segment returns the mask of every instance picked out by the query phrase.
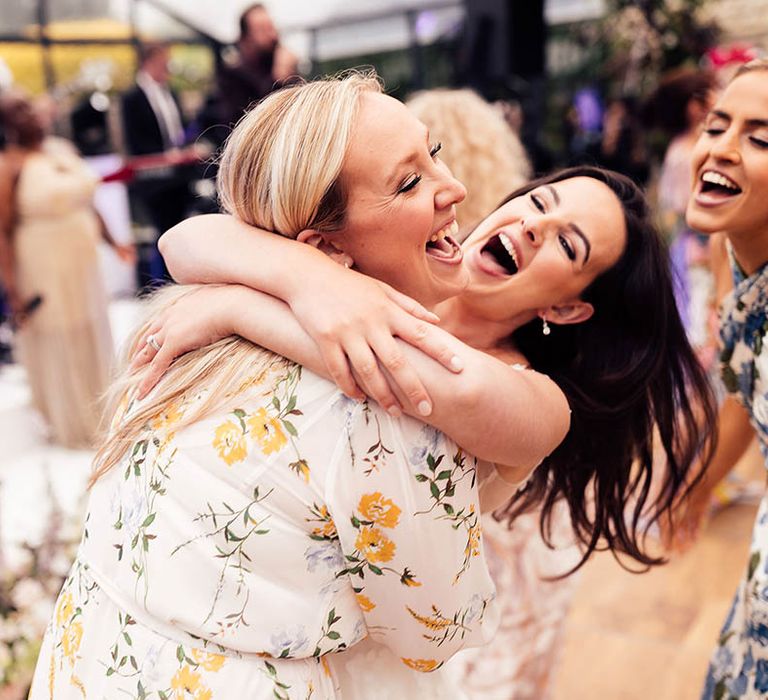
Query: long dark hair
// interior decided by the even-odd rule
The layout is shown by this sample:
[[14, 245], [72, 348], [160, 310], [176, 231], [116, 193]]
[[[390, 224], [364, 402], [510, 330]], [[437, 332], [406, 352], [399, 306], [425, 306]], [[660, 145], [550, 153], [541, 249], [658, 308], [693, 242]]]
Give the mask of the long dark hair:
[[574, 325], [551, 325], [551, 335], [544, 336], [539, 318], [518, 329], [511, 338], [533, 368], [550, 376], [565, 393], [572, 411], [570, 430], [562, 443], [537, 469], [527, 487], [496, 515], [512, 520], [519, 514], [541, 504], [541, 533], [549, 542], [551, 513], [556, 502], [563, 497], [569, 505], [572, 527], [585, 552], [574, 572], [595, 550], [610, 549], [615, 555], [624, 554], [647, 568], [665, 561], [647, 552], [645, 543], [648, 530], [697, 479], [692, 468], [697, 461], [709, 462], [716, 438], [716, 403], [706, 375], [688, 341], [675, 302], [666, 248], [651, 221], [647, 203], [640, 189], [623, 174], [581, 165], [535, 180], [510, 195], [506, 202], [543, 185], [575, 177], [590, 177], [607, 185], [622, 203], [627, 233], [626, 247], [617, 263], [595, 279], [580, 296], [595, 308], [591, 319]]

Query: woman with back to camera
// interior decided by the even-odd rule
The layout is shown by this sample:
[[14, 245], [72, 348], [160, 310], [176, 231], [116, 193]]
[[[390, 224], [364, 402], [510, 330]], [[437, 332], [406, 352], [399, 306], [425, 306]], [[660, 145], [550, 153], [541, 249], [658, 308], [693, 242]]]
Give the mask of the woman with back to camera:
[[[577, 168], [529, 183], [479, 225], [463, 246], [471, 284], [458, 298], [438, 307], [443, 323], [474, 346], [511, 363], [523, 359], [554, 377], [572, 403], [572, 427], [564, 443], [535, 471], [529, 487], [512, 501], [507, 516], [541, 503], [544, 528], [559, 497], [568, 501], [573, 527], [587, 558], [601, 542], [645, 565], [661, 563], [643, 548], [644, 525], [661, 516], [682, 490], [693, 458], [707, 452], [714, 412], [711, 394], [675, 311], [665, 250], [650, 222], [642, 193], [625, 177], [592, 168]], [[404, 357], [393, 351], [393, 335], [409, 335], [409, 322], [376, 284], [315, 255], [308, 247], [266, 235], [230, 218], [214, 216], [187, 221], [164, 236], [161, 246], [174, 275], [182, 280], [221, 283], [235, 280], [285, 299], [317, 340], [292, 347], [290, 352], [324, 353], [329, 372], [351, 395], [357, 391], [345, 358], [357, 366], [367, 391], [395, 411], [398, 403], [375, 366], [376, 356], [395, 375], [403, 373]], [[234, 331], [268, 345], [280, 338], [279, 325], [264, 330], [257, 304], [264, 297], [244, 287], [203, 289], [151, 323], [148, 331], [161, 348], [145, 347], [144, 359], [154, 356], [144, 389], [151, 385], [176, 354]], [[383, 251], [397, 245], [397, 222], [379, 207], [375, 189], [355, 188], [365, 209], [350, 197], [350, 215], [370, 211], [368, 226]], [[357, 267], [356, 255], [364, 251], [340, 235], [310, 232], [304, 236]], [[654, 425], [669, 462], [658, 499], [649, 498]], [[412, 194], [429, 178], [414, 168], [391, 186]], [[488, 422], [484, 436], [512, 429], [502, 420]], [[290, 279], [284, 272], [301, 266], [302, 280]], [[438, 329], [420, 328], [426, 336]], [[333, 301], [317, 303], [322, 294]]]
[[[60, 595], [43, 644], [31, 697], [95, 697], [298, 698], [371, 697], [343, 685], [344, 657], [381, 646], [398, 662], [371, 681], [394, 698], [420, 692], [422, 672], [433, 671], [463, 646], [488, 642], [498, 616], [480, 539], [476, 460], [445, 436], [440, 429], [486, 459], [515, 465], [503, 474], [526, 473], [556, 446], [568, 427], [567, 403], [552, 381], [533, 371], [519, 371], [444, 334], [421, 344], [449, 360], [460, 355], [465, 369], [456, 374], [406, 348], [437, 402], [427, 425], [344, 398], [336, 387], [311, 372], [314, 357], [305, 368], [256, 348], [242, 338], [228, 338], [183, 357], [147, 398], [135, 396], [141, 375], [126, 370], [111, 392], [113, 425], [96, 458], [86, 529], [76, 561]], [[453, 227], [454, 207], [465, 191], [435, 156], [420, 124], [370, 76], [354, 74], [340, 80], [321, 81], [272, 94], [245, 118], [230, 138], [219, 173], [221, 193], [238, 217], [326, 248], [318, 232], [332, 231], [359, 248], [356, 264], [431, 304], [461, 289], [467, 280], [458, 247], [428, 240]], [[398, 221], [397, 248], [376, 242], [366, 210], [355, 205], [356, 197], [395, 178], [410, 178], [416, 167], [425, 182], [408, 198], [396, 190], [387, 203]], [[282, 303], [267, 299], [258, 317], [264, 331], [279, 321], [287, 348], [301, 345], [304, 335], [296, 321], [281, 317]], [[153, 312], [189, 300], [188, 288], [159, 291]], [[518, 432], [483, 434], [493, 420], [520, 427]], [[442, 698], [451, 688], [429, 681], [425, 691]], [[371, 147], [380, 133], [387, 135], [386, 147]], [[308, 244], [300, 248], [325, 259]], [[501, 385], [505, 395], [490, 402]], [[329, 250], [346, 261], [348, 252]]]

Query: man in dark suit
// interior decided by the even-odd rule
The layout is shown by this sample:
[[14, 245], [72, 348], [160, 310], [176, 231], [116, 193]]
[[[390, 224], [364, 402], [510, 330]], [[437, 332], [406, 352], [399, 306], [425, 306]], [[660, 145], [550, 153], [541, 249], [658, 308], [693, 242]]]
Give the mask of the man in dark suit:
[[[140, 67], [136, 77], [136, 85], [123, 96], [121, 107], [126, 151], [129, 156], [166, 155], [177, 153], [185, 146], [185, 135], [181, 112], [176, 97], [168, 86], [169, 72], [169, 45], [160, 43], [142, 46]], [[129, 188], [137, 218], [146, 218], [155, 230], [154, 239], [140, 248], [138, 271], [140, 289], [168, 278], [167, 271], [156, 246], [158, 236], [185, 218], [190, 201], [189, 179], [185, 170], [172, 165], [136, 171], [136, 178]]]

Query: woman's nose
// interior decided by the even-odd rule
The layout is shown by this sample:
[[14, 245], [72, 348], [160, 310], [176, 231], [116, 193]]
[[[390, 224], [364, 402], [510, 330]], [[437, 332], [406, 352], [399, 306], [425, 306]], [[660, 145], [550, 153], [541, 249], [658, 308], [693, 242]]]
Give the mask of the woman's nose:
[[739, 138], [734, 129], [728, 129], [719, 135], [714, 141], [710, 149], [710, 153], [714, 158], [731, 162], [740, 162]]
[[529, 218], [521, 221], [521, 228], [523, 237], [532, 245], [535, 247], [539, 246], [542, 240], [541, 228], [541, 222], [537, 220]]
[[467, 191], [464, 185], [457, 179], [452, 174], [446, 167], [444, 176], [440, 185], [437, 189], [435, 195], [435, 205], [437, 209], [444, 209], [459, 203], [465, 199]]

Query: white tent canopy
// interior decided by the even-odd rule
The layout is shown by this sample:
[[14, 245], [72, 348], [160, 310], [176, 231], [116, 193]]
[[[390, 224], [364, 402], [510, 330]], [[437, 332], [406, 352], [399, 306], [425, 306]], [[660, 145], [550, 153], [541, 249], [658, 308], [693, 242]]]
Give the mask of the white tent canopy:
[[[308, 58], [311, 51], [311, 29], [318, 28], [314, 50], [315, 58], [326, 59], [403, 48], [411, 43], [411, 29], [406, 17], [406, 11], [417, 10], [416, 32], [419, 43], [427, 44], [456, 30], [464, 14], [464, 2], [459, 0], [314, 0], [262, 0], [280, 29], [285, 43], [301, 57]], [[225, 43], [233, 42], [237, 35], [237, 20], [243, 9], [252, 4], [252, 0], [147, 0], [139, 3], [140, 26], [159, 31], [170, 28], [169, 22], [159, 8]], [[546, 21], [553, 24], [600, 16], [604, 11], [604, 0], [545, 0]], [[129, 0], [109, 0], [114, 14], [127, 17]]]

